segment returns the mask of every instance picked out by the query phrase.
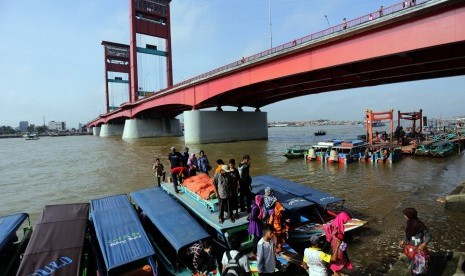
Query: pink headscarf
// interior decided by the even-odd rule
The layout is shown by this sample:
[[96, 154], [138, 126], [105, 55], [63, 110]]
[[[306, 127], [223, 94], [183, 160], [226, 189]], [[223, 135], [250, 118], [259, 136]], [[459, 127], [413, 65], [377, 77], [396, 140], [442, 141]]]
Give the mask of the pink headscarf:
[[260, 195], [256, 195], [255, 198], [255, 202], [258, 207], [259, 211], [258, 219], [259, 217], [259, 219], [263, 219], [265, 215], [263, 207], [263, 197]]
[[324, 229], [326, 236], [327, 241], [329, 242], [333, 239], [332, 238], [333, 235], [338, 236], [342, 236], [343, 238], [344, 232], [344, 224], [348, 222], [351, 218], [349, 214], [348, 215], [345, 211], [341, 211], [336, 217], [329, 225], [327, 224], [324, 225]]

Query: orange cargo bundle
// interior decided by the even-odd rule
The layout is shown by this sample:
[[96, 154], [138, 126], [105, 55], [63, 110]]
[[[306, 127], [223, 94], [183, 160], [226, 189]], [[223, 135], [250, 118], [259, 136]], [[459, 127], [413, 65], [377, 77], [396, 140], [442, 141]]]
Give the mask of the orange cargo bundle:
[[213, 180], [206, 174], [202, 173], [188, 178], [183, 181], [183, 185], [185, 186], [191, 191], [195, 193], [204, 199], [210, 199], [214, 197], [213, 195], [215, 194], [213, 184]]

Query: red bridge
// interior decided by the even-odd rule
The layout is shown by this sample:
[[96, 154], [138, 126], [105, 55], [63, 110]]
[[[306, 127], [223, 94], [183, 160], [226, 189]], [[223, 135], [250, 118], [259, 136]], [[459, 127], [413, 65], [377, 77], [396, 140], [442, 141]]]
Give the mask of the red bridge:
[[[408, 81], [463, 75], [465, 71], [465, 0], [417, 0], [414, 7], [406, 7], [400, 3], [333, 27], [240, 60], [174, 85], [143, 98], [138, 98], [141, 93], [131, 78], [137, 78], [137, 70], [130, 70], [128, 63], [134, 68], [136, 44], [133, 40], [130, 47], [126, 46], [133, 58], [122, 59], [127, 62], [118, 72], [130, 72], [131, 89], [129, 102], [122, 105], [118, 108], [110, 111], [107, 99], [107, 113], [102, 115], [88, 123], [88, 127], [99, 127], [103, 125], [121, 125], [132, 120], [167, 120], [185, 112], [186, 143], [197, 142], [224, 141], [226, 136], [230, 137], [232, 133], [223, 134], [205, 133], [200, 122], [204, 120], [211, 122], [211, 116], [199, 115], [199, 109], [211, 107], [234, 106], [240, 111], [242, 107], [254, 107], [258, 111], [263, 106], [290, 98], [330, 91]], [[151, 134], [143, 134], [145, 126], [132, 135], [124, 127], [123, 138], [180, 134], [179, 130], [174, 128], [175, 120], [165, 124], [165, 129]], [[152, 35], [161, 36], [170, 40], [169, 23], [169, 1], [153, 0], [130, 0], [131, 3], [154, 2], [165, 2], [167, 9], [161, 21], [165, 22], [164, 29], [151, 32]], [[266, 138], [266, 113], [253, 123], [253, 129], [261, 128], [257, 137], [232, 137], [232, 140]], [[168, 85], [171, 77], [171, 56], [170, 43], [166, 42], [168, 46], [166, 50]], [[238, 120], [249, 119], [261, 112], [224, 112], [239, 114]], [[132, 8], [133, 22], [143, 16], [137, 8]], [[136, 33], [141, 24], [132, 22], [131, 32]], [[228, 115], [220, 115], [218, 120], [232, 120]], [[121, 134], [123, 130], [120, 126], [115, 132], [104, 135]]]

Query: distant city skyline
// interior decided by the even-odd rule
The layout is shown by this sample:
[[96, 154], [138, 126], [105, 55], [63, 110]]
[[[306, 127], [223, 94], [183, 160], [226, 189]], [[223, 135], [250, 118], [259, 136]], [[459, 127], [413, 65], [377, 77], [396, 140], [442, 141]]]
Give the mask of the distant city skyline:
[[[102, 40], [129, 44], [128, 1], [90, 0], [64, 2], [55, 0], [43, 2], [28, 0], [22, 2], [4, 1], [0, 6], [0, 36], [9, 38], [0, 43], [0, 79], [2, 95], [0, 125], [18, 126], [19, 121], [28, 121], [38, 126], [43, 125], [43, 119], [67, 122], [67, 126], [77, 128], [79, 123], [86, 123], [105, 111], [103, 56]], [[382, 5], [386, 7], [402, 1], [382, 0], [370, 1], [329, 0], [315, 5], [312, 1], [246, 0], [225, 1], [195, 0], [175, 0], [171, 2], [173, 53], [173, 70], [175, 83], [219, 67], [246, 56], [252, 55], [270, 47], [270, 22], [272, 22], [273, 47], [324, 29], [331, 25], [341, 24], [344, 17], [350, 20], [377, 10]], [[333, 120], [362, 120], [366, 107], [380, 112], [388, 110], [416, 111], [422, 108], [428, 118], [448, 118], [465, 115], [461, 100], [465, 83], [465, 76], [402, 83], [330, 92], [291, 99], [263, 107], [262, 111], [268, 112], [268, 121], [295, 121], [325, 118]], [[160, 73], [156, 72], [158, 64], [153, 60], [142, 59], [141, 82], [145, 89], [159, 89]], [[124, 89], [114, 87], [111, 101], [117, 106], [126, 96]], [[236, 110], [225, 106], [224, 110]]]

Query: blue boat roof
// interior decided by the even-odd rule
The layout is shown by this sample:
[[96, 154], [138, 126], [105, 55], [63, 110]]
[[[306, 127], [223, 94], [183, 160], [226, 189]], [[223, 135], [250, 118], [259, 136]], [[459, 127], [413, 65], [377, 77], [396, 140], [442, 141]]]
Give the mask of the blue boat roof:
[[53, 262], [63, 264], [54, 268], [56, 274], [65, 275], [78, 275], [81, 267], [82, 256], [84, 248], [86, 232], [88, 223], [89, 207], [89, 203], [77, 203], [72, 204], [48, 205], [44, 207], [42, 214], [35, 228], [25, 252], [17, 275], [41, 275], [45, 268]]
[[28, 218], [28, 214], [26, 213], [16, 213], [18, 214], [13, 214], [0, 217], [0, 253], [8, 243], [10, 240], [14, 235], [23, 222]]
[[130, 194], [135, 203], [140, 207], [151, 221], [174, 248], [177, 252], [183, 247], [208, 237], [210, 236], [187, 211], [161, 188], [154, 187], [152, 188], [144, 189]]
[[[274, 196], [276, 197], [278, 201], [282, 203], [284, 208], [288, 210], [297, 210], [301, 208], [306, 207], [313, 205], [315, 205], [316, 204], [303, 198], [287, 192], [283, 191], [282, 190], [277, 188], [273, 188], [274, 192]], [[258, 184], [253, 183], [253, 186], [252, 193], [257, 194], [264, 195], [264, 191], [267, 186], [263, 183], [256, 183]]]
[[91, 200], [91, 217], [103, 257], [108, 270], [155, 254], [154, 250], [143, 228], [138, 216], [128, 198], [125, 194], [122, 194]]
[[325, 207], [329, 204], [343, 201], [343, 200], [330, 194], [297, 183], [284, 179], [269, 175], [263, 175], [259, 176], [253, 177], [252, 185], [254, 189], [257, 187], [270, 187], [277, 191], [277, 190], [292, 194], [298, 197], [300, 197], [319, 205]]

